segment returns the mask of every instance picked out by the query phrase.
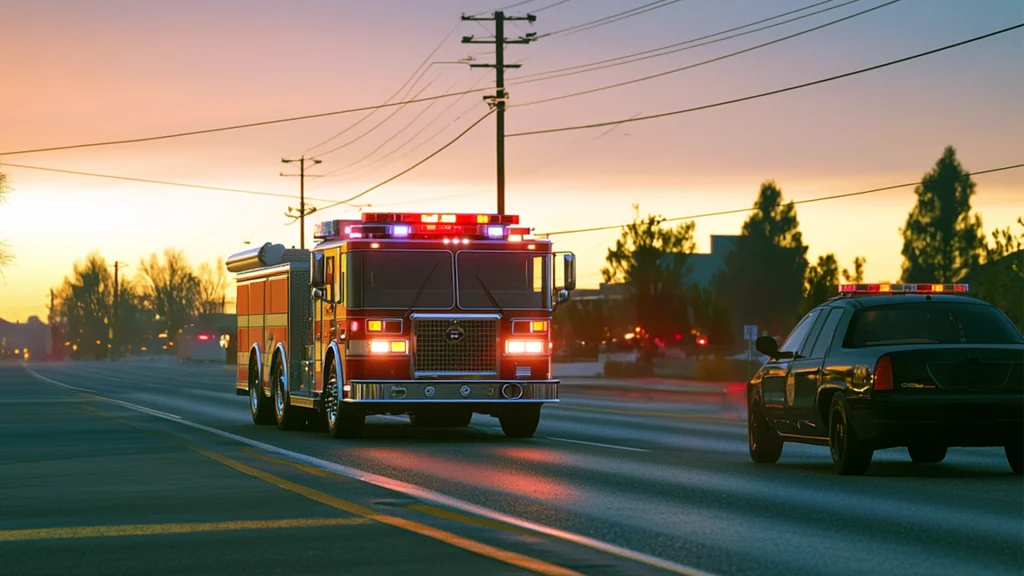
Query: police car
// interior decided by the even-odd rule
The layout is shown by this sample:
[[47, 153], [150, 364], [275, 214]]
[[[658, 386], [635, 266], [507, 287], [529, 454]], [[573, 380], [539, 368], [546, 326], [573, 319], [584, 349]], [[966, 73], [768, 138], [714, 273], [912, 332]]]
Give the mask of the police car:
[[905, 446], [916, 463], [941, 463], [950, 447], [1003, 447], [1013, 473], [1022, 475], [1024, 450], [1024, 336], [1000, 309], [967, 295], [967, 284], [853, 284], [840, 286], [840, 294], [806, 314], [781, 345], [772, 337], [759, 337], [755, 348], [769, 359], [747, 385], [749, 457], [756, 463], [776, 463], [786, 442], [828, 446], [838, 474], [865, 474], [876, 450]]

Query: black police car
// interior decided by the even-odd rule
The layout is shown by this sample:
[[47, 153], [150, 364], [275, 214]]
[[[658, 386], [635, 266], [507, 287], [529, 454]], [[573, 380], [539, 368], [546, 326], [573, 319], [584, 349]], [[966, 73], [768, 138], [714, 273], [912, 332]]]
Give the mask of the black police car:
[[1024, 451], [1024, 336], [998, 308], [966, 295], [967, 284], [861, 284], [841, 286], [839, 295], [807, 313], [780, 347], [773, 337], [759, 337], [755, 347], [769, 359], [748, 384], [748, 433], [750, 457], [756, 463], [773, 463], [779, 460], [785, 441], [828, 446], [839, 474], [865, 474], [875, 450], [906, 446], [913, 462], [936, 463], [943, 460], [949, 447], [1003, 446], [1011, 469], [1022, 475]]

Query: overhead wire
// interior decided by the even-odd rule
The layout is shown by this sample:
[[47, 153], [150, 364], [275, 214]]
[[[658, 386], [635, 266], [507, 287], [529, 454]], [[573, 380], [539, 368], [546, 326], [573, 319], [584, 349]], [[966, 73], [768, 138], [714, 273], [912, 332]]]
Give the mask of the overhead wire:
[[545, 11], [552, 8], [562, 5], [572, 0], [559, 0], [546, 6], [529, 11], [534, 14]]
[[0, 152], [0, 157], [87, 148], [139, 143], [156, 141], [260, 127], [328, 117], [424, 102], [494, 90], [491, 88], [479, 88], [475, 89], [445, 94], [440, 94], [409, 100], [310, 114], [231, 125], [151, 136], [115, 140], [111, 140], [19, 150]]
[[516, 137], [537, 135], [596, 128], [631, 122], [636, 122], [662, 118], [725, 106], [797, 90], [838, 80], [881, 69], [910, 61], [980, 41], [1024, 27], [1024, 23], [1009, 27], [965, 40], [909, 56], [845, 73], [769, 91], [724, 101], [678, 110], [638, 117], [557, 128], [535, 130], [509, 134], [505, 137]]
[[[400, 94], [413, 80], [441, 48], [450, 38], [457, 29], [461, 22], [457, 22], [413, 72], [409, 77], [384, 103], [390, 102]], [[307, 149], [303, 154], [304, 155], [319, 147], [324, 145], [343, 135], [374, 115], [380, 109], [374, 109], [368, 114], [354, 123], [325, 140]]]
[[[170, 186], [204, 190], [253, 195], [293, 199], [299, 199], [298, 195], [212, 186], [176, 182], [141, 178], [117, 175], [86, 172], [55, 168], [2, 162], [0, 167], [8, 167], [73, 175], [109, 179]], [[324, 202], [329, 202], [330, 200], [306, 197], [306, 200]]]
[[[409, 138], [394, 148], [363, 166], [360, 170], [364, 170], [381, 162], [392, 156], [406, 147], [424, 132], [428, 128], [444, 116], [455, 106], [466, 98], [464, 94], [462, 97], [454, 100], [438, 114], [426, 123], [416, 132]], [[437, 132], [409, 151], [410, 153], [424, 144], [430, 141], [441, 133], [445, 129], [463, 116], [468, 111], [461, 113], [441, 130]], [[472, 86], [476, 86], [486, 78], [481, 75]], [[327, 178], [336, 177], [333, 174], [324, 176]], [[412, 122], [405, 127], [407, 128], [412, 127]], [[477, 107], [475, 104], [470, 110]], [[344, 171], [340, 169], [334, 172]]]
[[[533, 73], [509, 77], [510, 85], [517, 80], [524, 84], [523, 80], [542, 77], [549, 78], [563, 77], [569, 75], [560, 73], [586, 69], [583, 72], [611, 67], [602, 65], [625, 60], [632, 62], [642, 60], [634, 58], [660, 52], [656, 56], [675, 53], [688, 49], [703, 46], [778, 26], [842, 7], [862, 0], [853, 0], [768, 26], [693, 46], [689, 45], [782, 18], [826, 4], [834, 2], [836, 0], [823, 0], [803, 7], [742, 25], [667, 45], [612, 58]], [[687, 45], [687, 48], [678, 50], [671, 49]]]
[[[591, 94], [635, 84], [659, 78], [689, 70], [751, 52], [776, 44], [856, 18], [900, 2], [903, 0], [889, 0], [888, 2], [809, 28], [797, 32], [740, 50], [692, 64], [626, 81], [562, 95], [512, 105], [508, 107], [523, 107], [552, 102]], [[564, 74], [567, 76], [587, 72], [585, 71], [578, 71]], [[533, 82], [550, 79], [553, 78], [532, 79]], [[641, 59], [653, 58], [658, 56], [647, 56]], [[521, 83], [528, 83], [532, 81], [529, 80]]]
[[[381, 150], [395, 138], [399, 136], [404, 131], [413, 125], [439, 101], [435, 100], [429, 104], [417, 114], [405, 125], [389, 137], [384, 140], [376, 147], [368, 153], [360, 158], [333, 170], [324, 173], [323, 176], [329, 176], [354, 166], [363, 162], [371, 157]], [[458, 81], [450, 86], [449, 90], [459, 82]]]
[[538, 35], [537, 39], [570, 33], [574, 33], [591, 29], [613, 23], [620, 20], [641, 14], [648, 11], [668, 6], [676, 3], [682, 0], [657, 0], [624, 11], [587, 22], [579, 24], [551, 32]]
[[343, 200], [337, 201], [320, 208], [321, 211], [341, 205], [346, 204], [366, 195], [408, 173], [430, 160], [454, 144], [493, 113], [495, 110], [490, 110], [472, 124], [451, 140], [430, 154], [406, 169], [375, 185], [357, 194]]
[[[322, 158], [341, 150], [359, 141], [380, 127], [385, 123], [405, 109], [408, 104], [405, 104], [396, 108], [394, 111], [378, 123], [354, 138], [347, 141], [326, 151], [313, 155], [317, 158]], [[418, 91], [413, 97], [416, 98], [439, 78], [440, 74]], [[436, 99], [429, 102], [432, 104], [437, 101]]]
[[[794, 205], [800, 205], [847, 198], [871, 194], [903, 188], [912, 187], [928, 183], [962, 179], [968, 177], [1024, 168], [1024, 162], [995, 168], [972, 172], [956, 177], [944, 177], [928, 178], [912, 182], [852, 192], [793, 201], [789, 202]], [[718, 216], [741, 214], [753, 211], [757, 208], [749, 207], [738, 209], [734, 209], [662, 219], [663, 223], [686, 221], [702, 218]], [[629, 223], [541, 233], [536, 234], [545, 237], [602, 231], [618, 229], [628, 225]]]

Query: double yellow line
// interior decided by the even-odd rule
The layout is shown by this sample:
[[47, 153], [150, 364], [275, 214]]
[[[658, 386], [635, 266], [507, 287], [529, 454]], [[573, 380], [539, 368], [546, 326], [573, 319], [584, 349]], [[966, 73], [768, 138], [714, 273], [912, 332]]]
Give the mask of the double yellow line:
[[[325, 524], [353, 524], [374, 521], [436, 540], [455, 547], [532, 572], [548, 576], [582, 576], [581, 573], [548, 562], [496, 547], [418, 522], [380, 513], [355, 503], [344, 500], [253, 467], [234, 459], [164, 434], [159, 435], [244, 474], [336, 509], [352, 514], [357, 518], [308, 520]], [[117, 527], [55, 528], [47, 529], [50, 538], [58, 537], [62, 530], [68, 535], [62, 537], [86, 537], [88, 531], [97, 536], [126, 535], [238, 529], [299, 527], [298, 520], [283, 520], [278, 527], [266, 522], [259, 526], [249, 522], [200, 523], [184, 525], [121, 526]], [[511, 528], [481, 519], [473, 519], [424, 505], [420, 511], [451, 520], [470, 520], [471, 524], [504, 529]], [[284, 464], [314, 475], [332, 477], [330, 473], [289, 461], [268, 456], [246, 449], [250, 453], [268, 461]], [[40, 535], [32, 536], [33, 531], [0, 531], [0, 540], [36, 539]], [[137, 429], [143, 429], [134, 423], [91, 406], [85, 406], [89, 411]], [[156, 431], [144, 429], [151, 434]]]

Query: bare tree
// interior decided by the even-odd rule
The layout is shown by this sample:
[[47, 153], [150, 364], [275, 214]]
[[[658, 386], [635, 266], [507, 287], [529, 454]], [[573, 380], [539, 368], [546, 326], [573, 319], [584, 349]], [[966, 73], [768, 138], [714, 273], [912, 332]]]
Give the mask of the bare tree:
[[200, 297], [200, 282], [181, 250], [167, 249], [164, 253], [163, 262], [156, 254], [152, 254], [149, 259], [141, 262], [140, 270], [143, 281], [142, 291], [145, 300], [158, 317], [158, 322], [166, 329], [168, 340], [173, 343], [177, 334], [195, 314]]
[[198, 267], [199, 295], [197, 310], [197, 314], [205, 314], [222, 313], [228, 281], [226, 270], [223, 259], [218, 259], [216, 266], [212, 267], [207, 263], [203, 263]]

